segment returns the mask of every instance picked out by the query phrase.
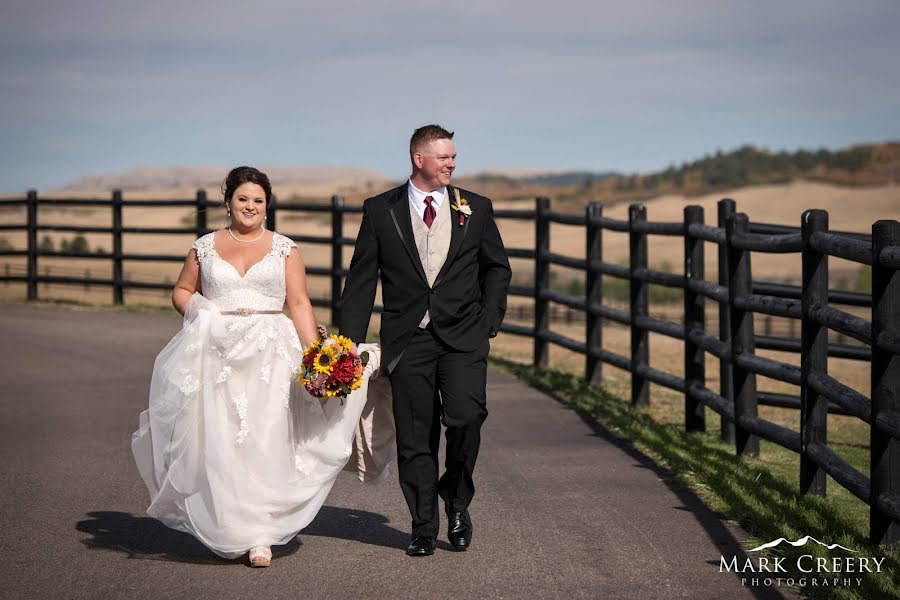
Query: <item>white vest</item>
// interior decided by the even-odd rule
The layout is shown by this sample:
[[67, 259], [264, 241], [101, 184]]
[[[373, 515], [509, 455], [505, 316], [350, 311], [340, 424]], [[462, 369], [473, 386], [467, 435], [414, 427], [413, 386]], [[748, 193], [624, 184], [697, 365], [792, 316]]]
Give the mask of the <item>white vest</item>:
[[[430, 229], [426, 226], [422, 217], [417, 212], [413, 204], [408, 202], [414, 236], [420, 260], [425, 272], [429, 286], [433, 285], [436, 278], [447, 259], [451, 237], [452, 223], [449, 197], [445, 197], [442, 202]], [[418, 327], [425, 328], [430, 321], [430, 314], [427, 310]]]

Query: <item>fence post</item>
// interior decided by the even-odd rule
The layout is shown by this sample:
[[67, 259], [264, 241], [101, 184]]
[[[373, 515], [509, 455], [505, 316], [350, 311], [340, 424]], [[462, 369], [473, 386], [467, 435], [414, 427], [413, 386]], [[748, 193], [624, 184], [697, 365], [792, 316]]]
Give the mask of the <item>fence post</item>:
[[629, 207], [629, 272], [630, 294], [631, 373], [631, 400], [633, 405], [649, 406], [649, 382], [642, 376], [637, 373], [639, 367], [649, 365], [649, 336], [647, 330], [636, 326], [637, 317], [648, 315], [648, 284], [637, 279], [635, 272], [640, 269], [647, 270], [648, 256], [646, 234], [635, 230], [635, 223], [646, 222], [646, 206], [632, 203]]
[[704, 296], [689, 289], [689, 281], [694, 280], [703, 280], [705, 267], [704, 258], [704, 241], [689, 234], [689, 225], [694, 224], [704, 224], [704, 212], [701, 206], [690, 205], [684, 208], [684, 273], [685, 277], [684, 298], [684, 322], [685, 430], [690, 431], [706, 431], [705, 412], [705, 405], [691, 396], [690, 389], [693, 384], [705, 386], [705, 350], [688, 339], [691, 331], [705, 332], [705, 301]]
[[206, 191], [201, 189], [196, 192], [195, 205], [195, 221], [196, 237], [198, 238], [206, 233], [208, 220], [207, 217], [207, 196]]
[[900, 222], [892, 220], [880, 220], [874, 224], [872, 230], [873, 252], [872, 277], [872, 352], [871, 375], [872, 424], [870, 428], [870, 473], [871, 483], [870, 514], [870, 541], [875, 545], [892, 545], [900, 541], [900, 524], [882, 511], [879, 505], [883, 494], [900, 495], [900, 441], [878, 426], [880, 413], [896, 418], [900, 411], [900, 356], [879, 346], [878, 339], [882, 332], [890, 331], [896, 336], [900, 330], [900, 272], [881, 263], [880, 254], [883, 248], [900, 246]]
[[330, 299], [331, 311], [331, 323], [336, 328], [340, 321], [339, 307], [340, 303], [343, 265], [342, 259], [343, 255], [343, 215], [344, 197], [335, 194], [331, 199], [331, 207], [332, 239], [331, 248], [332, 252], [331, 259], [331, 295]]
[[547, 367], [549, 357], [548, 350], [548, 345], [544, 334], [549, 327], [549, 301], [542, 297], [542, 293], [549, 288], [550, 278], [550, 264], [546, 256], [550, 248], [550, 222], [547, 216], [550, 208], [550, 200], [545, 197], [537, 197], [536, 202], [535, 248], [534, 303], [534, 335], [533, 366]]
[[586, 361], [585, 380], [590, 384], [599, 384], [602, 379], [602, 363], [596, 355], [594, 351], [602, 349], [602, 319], [591, 311], [591, 306], [602, 304], [602, 275], [592, 267], [592, 263], [598, 263], [602, 261], [602, 227], [593, 221], [602, 217], [602, 205], [596, 202], [591, 202], [586, 208], [585, 216], [586, 220], [586, 259], [587, 263], [585, 295], [586, 305]]
[[37, 220], [38, 198], [36, 189], [27, 191], [27, 301], [38, 301], [38, 286], [37, 281], [38, 273], [37, 258], [38, 254], [37, 231]]
[[735, 418], [735, 442], [738, 455], [759, 456], [759, 438], [741, 426], [740, 419], [744, 417], [755, 419], [758, 413], [757, 408], [756, 380], [755, 373], [738, 365], [738, 358], [743, 354], [753, 354], [754, 346], [753, 311], [737, 308], [735, 299], [752, 293], [752, 280], [750, 258], [750, 251], [739, 249], [732, 244], [736, 234], [745, 234], [749, 232], [749, 223], [747, 215], [743, 213], [737, 213], [726, 219], [726, 241], [729, 247], [728, 253], [729, 279], [728, 283], [731, 332], [731, 346]]
[[276, 229], [276, 211], [277, 197], [273, 194], [266, 206], [266, 219], [264, 225], [269, 230], [274, 232]]
[[800, 433], [801, 439], [800, 470], [800, 492], [805, 495], [823, 496], [826, 492], [826, 472], [807, 453], [808, 445], [815, 443], [825, 445], [827, 441], [827, 411], [828, 399], [817, 393], [809, 384], [810, 374], [827, 372], [828, 328], [808, 316], [815, 305], [826, 305], [828, 301], [828, 255], [814, 250], [810, 240], [814, 232], [828, 230], [828, 212], [820, 210], [808, 210], [802, 215], [801, 232], [802, 236], [801, 345]]
[[[730, 406], [734, 407], [733, 379], [732, 366], [730, 360], [720, 358], [719, 363], [720, 387], [720, 394]], [[730, 347], [731, 339], [731, 325], [728, 301], [718, 302], [719, 332], [719, 339]], [[718, 285], [724, 287], [728, 285], [728, 243], [719, 243], [718, 248]], [[736, 213], [736, 204], [734, 200], [726, 198], [720, 200], [717, 204], [717, 226], [725, 232], [727, 218]], [[721, 416], [721, 440], [726, 443], [735, 444], [735, 424], [725, 416]]]
[[122, 237], [123, 217], [123, 198], [121, 190], [113, 190], [112, 195], [113, 263], [112, 276], [113, 274], [113, 304], [120, 305], [124, 304], [123, 265], [123, 241]]

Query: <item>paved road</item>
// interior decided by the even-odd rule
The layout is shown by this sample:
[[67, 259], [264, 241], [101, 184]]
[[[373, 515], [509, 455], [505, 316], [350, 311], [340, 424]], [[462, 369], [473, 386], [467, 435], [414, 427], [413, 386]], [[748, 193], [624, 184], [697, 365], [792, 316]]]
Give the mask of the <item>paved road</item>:
[[444, 540], [433, 558], [406, 558], [409, 518], [398, 485], [364, 486], [349, 475], [342, 476], [315, 522], [277, 555], [270, 569], [250, 569], [241, 561], [222, 561], [187, 535], [171, 531], [143, 515], [148, 497], [131, 459], [130, 438], [147, 398], [152, 359], [181, 324], [177, 317], [26, 306], [0, 306], [0, 455], [3, 493], [0, 502], [0, 596], [11, 598], [213, 598], [218, 599], [311, 598], [732, 598], [775, 597], [770, 593], [742, 586], [736, 575], [717, 572], [720, 554], [744, 556], [737, 541], [747, 537], [674, 484], [670, 475], [625, 446], [604, 429], [581, 419], [572, 410], [500, 373], [489, 376], [489, 417], [476, 476], [479, 491], [471, 511], [476, 528], [473, 546], [467, 553], [452, 553]]

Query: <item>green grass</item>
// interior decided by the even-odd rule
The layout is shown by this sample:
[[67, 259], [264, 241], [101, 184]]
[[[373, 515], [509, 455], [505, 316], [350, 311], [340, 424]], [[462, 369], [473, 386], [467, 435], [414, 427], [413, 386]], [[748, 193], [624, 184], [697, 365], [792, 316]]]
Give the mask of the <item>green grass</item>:
[[[724, 513], [750, 533], [749, 543], [756, 545], [782, 537], [794, 540], [807, 534], [827, 543], [837, 543], [858, 551], [858, 556], [885, 557], [882, 573], [867, 575], [846, 574], [842, 577], [863, 577], [861, 587], [834, 588], [808, 587], [795, 590], [804, 597], [853, 599], [900, 598], [900, 548], [884, 549], [868, 545], [868, 507], [829, 478], [827, 497], [804, 497], [798, 493], [799, 456], [762, 439], [760, 458], [736, 458], [733, 446], [721, 442], [717, 432], [685, 433], [682, 423], [657, 421], [648, 410], [634, 409], [624, 398], [626, 388], [620, 384], [601, 387], [587, 385], [584, 380], [566, 373], [519, 364], [500, 359], [492, 359], [493, 364], [514, 375], [530, 385], [590, 415], [658, 463], [673, 471], [679, 480], [697, 494], [711, 509]], [[798, 549], [782, 543], [770, 556], [785, 557], [784, 565], [790, 572], [800, 555], [829, 558], [828, 550], [809, 544]], [[852, 444], [835, 447], [842, 456], [864, 472], [868, 473], [868, 450]], [[795, 571], [781, 576], [799, 578], [810, 575]]]

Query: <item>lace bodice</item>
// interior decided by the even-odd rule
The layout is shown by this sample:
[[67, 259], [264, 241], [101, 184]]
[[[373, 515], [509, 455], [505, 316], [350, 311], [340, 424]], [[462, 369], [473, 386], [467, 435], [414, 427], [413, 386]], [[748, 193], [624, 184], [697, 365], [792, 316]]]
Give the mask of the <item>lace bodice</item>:
[[222, 311], [231, 311], [241, 309], [264, 310], [282, 310], [285, 300], [285, 259], [296, 244], [285, 236], [273, 232], [272, 249], [259, 261], [251, 266], [242, 278], [232, 265], [218, 255], [214, 243], [214, 233], [207, 234], [196, 240], [193, 246], [200, 264], [200, 271], [202, 294]]

